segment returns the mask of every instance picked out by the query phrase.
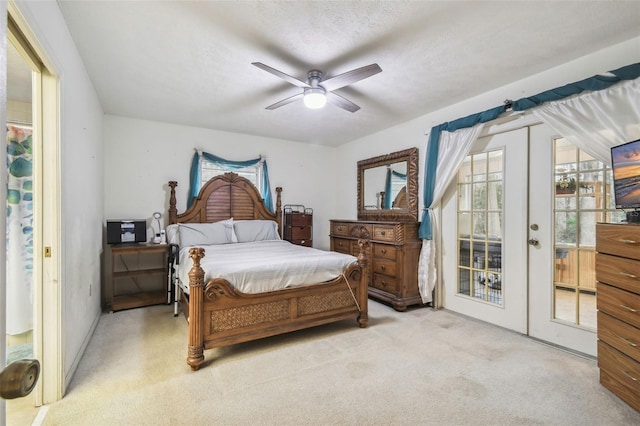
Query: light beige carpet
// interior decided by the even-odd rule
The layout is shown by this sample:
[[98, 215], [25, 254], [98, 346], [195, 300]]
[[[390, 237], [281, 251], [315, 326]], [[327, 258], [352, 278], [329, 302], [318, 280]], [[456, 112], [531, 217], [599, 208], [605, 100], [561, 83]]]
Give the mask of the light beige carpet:
[[370, 301], [370, 327], [362, 330], [352, 320], [206, 352], [208, 363], [200, 371], [192, 372], [186, 363], [187, 327], [184, 317], [173, 317], [169, 305], [144, 308], [103, 315], [64, 399], [50, 406], [44, 425], [386, 425], [409, 424], [432, 425], [621, 425], [640, 424], [640, 415], [600, 385], [596, 362], [542, 344], [517, 334], [449, 312], [422, 308], [399, 313], [384, 305]]

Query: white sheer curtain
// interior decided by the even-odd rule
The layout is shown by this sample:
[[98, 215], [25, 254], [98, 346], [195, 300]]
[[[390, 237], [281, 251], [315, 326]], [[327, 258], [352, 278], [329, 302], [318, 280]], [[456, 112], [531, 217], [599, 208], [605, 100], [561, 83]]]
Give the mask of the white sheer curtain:
[[619, 82], [607, 89], [577, 95], [557, 101], [547, 102], [533, 109], [533, 113], [557, 132], [572, 143], [592, 156], [606, 164], [610, 164], [610, 148], [633, 140], [640, 139], [640, 79]]
[[469, 128], [465, 128], [452, 132], [443, 131], [440, 136], [433, 202], [429, 207], [429, 211], [432, 227], [432, 240], [423, 240], [419, 261], [418, 284], [423, 303], [432, 302], [432, 293], [437, 279], [436, 260], [437, 243], [439, 232], [439, 225], [434, 210], [439, 204], [446, 189], [455, 177], [463, 161], [468, 154], [473, 144], [477, 139], [484, 125], [482, 123]]

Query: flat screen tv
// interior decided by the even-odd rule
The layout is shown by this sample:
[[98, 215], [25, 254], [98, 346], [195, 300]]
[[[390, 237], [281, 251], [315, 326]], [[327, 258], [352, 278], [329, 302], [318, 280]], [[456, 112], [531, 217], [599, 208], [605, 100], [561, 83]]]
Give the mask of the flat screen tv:
[[627, 215], [627, 222], [640, 222], [640, 139], [620, 145], [611, 148], [611, 154], [614, 184], [614, 192], [616, 208], [631, 210]]

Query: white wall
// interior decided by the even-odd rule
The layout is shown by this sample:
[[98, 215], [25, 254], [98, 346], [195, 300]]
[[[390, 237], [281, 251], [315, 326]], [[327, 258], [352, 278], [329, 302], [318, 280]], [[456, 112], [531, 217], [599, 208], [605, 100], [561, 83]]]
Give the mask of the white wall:
[[525, 79], [353, 142], [334, 148], [178, 125], [112, 116], [105, 116], [105, 212], [107, 218], [137, 218], [150, 220], [153, 211], [167, 212], [168, 204], [168, 180], [178, 180], [178, 210], [182, 212], [185, 206], [190, 160], [196, 147], [231, 160], [241, 160], [253, 158], [260, 154], [267, 155], [272, 189], [283, 186], [283, 204], [301, 204], [314, 209], [314, 247], [327, 249], [328, 245], [329, 219], [356, 219], [357, 161], [364, 159], [412, 147], [418, 147], [420, 159], [419, 185], [422, 189], [424, 170], [424, 157], [428, 132], [432, 126], [500, 105], [504, 99], [516, 99], [534, 94], [638, 61], [640, 49], [640, 38], [636, 38]]
[[486, 93], [394, 127], [338, 147], [336, 167], [337, 177], [343, 186], [336, 194], [336, 207], [335, 216], [344, 219], [356, 219], [357, 211], [354, 195], [357, 185], [356, 163], [360, 160], [412, 147], [418, 147], [420, 156], [419, 185], [420, 198], [419, 207], [423, 206], [422, 190], [424, 178], [424, 157], [428, 139], [426, 135], [433, 126], [460, 118], [498, 106], [506, 99], [516, 100], [520, 98], [529, 96], [611, 70], [640, 61], [640, 37], [638, 37], [527, 78]]
[[58, 283], [48, 283], [48, 285], [59, 285], [62, 290], [62, 322], [63, 366], [66, 384], [70, 380], [100, 314], [100, 262], [102, 250], [101, 232], [104, 212], [103, 171], [103, 112], [96, 94], [55, 0], [34, 2], [18, 1], [18, 6], [31, 30], [38, 40], [40, 53], [49, 69], [59, 77], [60, 103], [60, 179], [61, 227], [61, 251], [60, 255], [61, 271]]
[[145, 219], [150, 223], [153, 211], [160, 211], [166, 216], [169, 200], [168, 180], [177, 180], [177, 205], [179, 213], [184, 211], [189, 187], [189, 171], [194, 150], [198, 148], [226, 159], [239, 161], [256, 158], [260, 155], [266, 155], [275, 208], [275, 187], [283, 187], [282, 204], [301, 204], [314, 209], [314, 247], [329, 249], [329, 231], [328, 220], [332, 217], [334, 209], [335, 173], [335, 148], [212, 130], [186, 126], [106, 115], [105, 120], [105, 155], [104, 159], [105, 179], [105, 213], [107, 219], [131, 218]]

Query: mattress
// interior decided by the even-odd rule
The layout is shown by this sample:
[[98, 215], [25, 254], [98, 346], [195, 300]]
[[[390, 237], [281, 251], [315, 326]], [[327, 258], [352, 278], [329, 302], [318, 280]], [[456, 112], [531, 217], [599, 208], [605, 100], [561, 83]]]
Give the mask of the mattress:
[[[358, 261], [354, 256], [295, 245], [283, 240], [270, 240], [253, 242], [201, 246], [205, 251], [205, 256], [201, 260], [201, 266], [205, 272], [205, 283], [212, 278], [224, 278], [237, 290], [244, 293], [259, 293], [300, 286], [315, 284], [333, 279], [341, 275], [347, 265]], [[187, 294], [189, 280], [188, 273], [194, 264], [189, 256], [189, 247], [183, 247], [179, 255], [180, 263], [177, 268], [178, 284]]]

